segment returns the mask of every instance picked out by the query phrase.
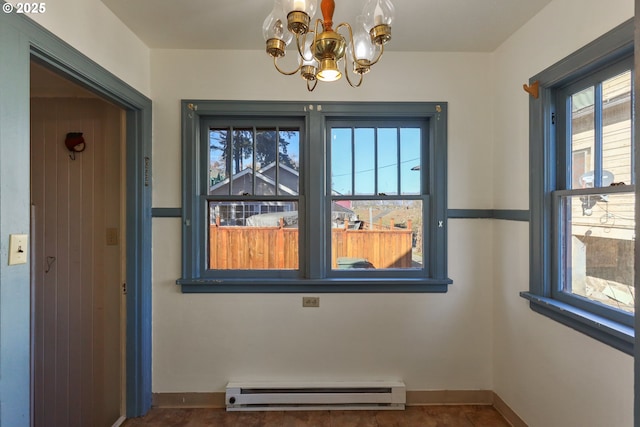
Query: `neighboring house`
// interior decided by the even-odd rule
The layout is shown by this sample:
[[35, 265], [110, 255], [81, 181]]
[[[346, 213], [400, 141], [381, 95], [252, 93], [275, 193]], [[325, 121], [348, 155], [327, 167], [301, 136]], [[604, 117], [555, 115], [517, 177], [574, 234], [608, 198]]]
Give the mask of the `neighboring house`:
[[255, 171], [255, 192], [253, 187], [254, 170], [248, 167], [231, 177], [231, 183], [229, 178], [224, 179], [211, 186], [209, 192], [210, 195], [241, 195], [245, 194], [264, 195], [275, 195], [275, 185], [276, 171], [278, 171], [278, 177], [280, 185], [278, 189], [278, 194], [283, 195], [297, 195], [299, 190], [299, 172], [285, 165], [280, 164], [277, 169], [274, 161], [266, 166]]
[[[299, 182], [298, 171], [281, 164], [276, 169], [276, 164], [273, 162], [268, 165], [255, 171], [251, 168], [246, 168], [229, 178], [224, 179], [210, 187], [209, 195], [244, 195], [251, 194], [269, 196], [278, 194], [297, 195]], [[279, 212], [289, 212], [297, 210], [296, 203], [283, 201], [257, 201], [253, 200], [245, 202], [215, 203], [211, 205], [210, 220], [212, 224], [216, 223], [216, 218], [220, 217], [220, 225], [247, 226], [246, 220], [250, 217], [262, 214], [269, 214]], [[280, 184], [276, 193], [276, 171]], [[255, 181], [255, 191], [253, 187]]]
[[[278, 194], [297, 195], [299, 188], [299, 172], [283, 164], [277, 165], [273, 162], [254, 172], [252, 168], [247, 168], [229, 178], [224, 179], [210, 187], [209, 195], [239, 195], [250, 194], [270, 196], [275, 194], [276, 172], [279, 180]], [[280, 216], [285, 216], [285, 225], [289, 227], [297, 227], [297, 214], [291, 215], [298, 210], [294, 202], [276, 201], [253, 201], [211, 204], [210, 216], [212, 225], [216, 222], [216, 218], [220, 217], [220, 226], [277, 226]], [[343, 227], [345, 219], [354, 224], [358, 219], [354, 211], [350, 209], [351, 201], [340, 201], [335, 203], [332, 208], [332, 222], [334, 227]], [[288, 212], [288, 215], [271, 215], [279, 212]], [[255, 193], [253, 189], [254, 173], [255, 175]], [[253, 216], [253, 221], [246, 221]], [[261, 218], [255, 218], [256, 215], [261, 215]]]
[[[606, 304], [614, 304], [622, 310], [633, 311], [633, 266], [635, 233], [634, 226], [634, 197], [627, 195], [609, 195], [583, 196], [572, 199], [570, 219], [572, 234], [571, 255], [573, 259], [573, 292], [599, 300]], [[603, 90], [603, 138], [601, 183], [597, 186], [606, 187], [620, 183], [631, 183], [632, 167], [631, 155], [633, 144], [629, 137], [632, 111], [629, 92], [631, 73], [623, 73], [607, 82]], [[594, 133], [594, 92], [589, 88], [573, 96], [572, 121], [572, 188], [593, 188], [595, 176]]]

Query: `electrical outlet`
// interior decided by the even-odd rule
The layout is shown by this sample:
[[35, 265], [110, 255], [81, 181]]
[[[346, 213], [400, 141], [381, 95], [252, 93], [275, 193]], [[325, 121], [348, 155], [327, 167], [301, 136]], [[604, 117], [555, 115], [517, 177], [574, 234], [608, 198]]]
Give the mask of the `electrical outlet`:
[[303, 297], [302, 302], [302, 306], [305, 307], [319, 307], [319, 297]]

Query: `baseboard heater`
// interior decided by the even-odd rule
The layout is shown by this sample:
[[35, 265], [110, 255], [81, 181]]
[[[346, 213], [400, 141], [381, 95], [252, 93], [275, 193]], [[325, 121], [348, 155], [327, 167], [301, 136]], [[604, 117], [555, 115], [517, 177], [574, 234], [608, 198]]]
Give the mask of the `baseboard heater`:
[[330, 409], [353, 410], [401, 410], [405, 408], [406, 398], [406, 389], [404, 383], [400, 381], [370, 381], [366, 382], [296, 383], [271, 383], [229, 382], [226, 388], [226, 411], [326, 410]]

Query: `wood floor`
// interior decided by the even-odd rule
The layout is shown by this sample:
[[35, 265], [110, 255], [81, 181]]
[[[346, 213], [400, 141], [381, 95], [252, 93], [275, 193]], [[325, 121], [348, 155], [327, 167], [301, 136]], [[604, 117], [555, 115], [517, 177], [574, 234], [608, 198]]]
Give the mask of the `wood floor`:
[[492, 406], [472, 405], [460, 405], [458, 406], [411, 406], [402, 411], [347, 411], [269, 412], [227, 412], [221, 409], [183, 409], [153, 408], [145, 417], [126, 420], [123, 427], [140, 427], [144, 426], [163, 427], [306, 427], [510, 427], [509, 423]]

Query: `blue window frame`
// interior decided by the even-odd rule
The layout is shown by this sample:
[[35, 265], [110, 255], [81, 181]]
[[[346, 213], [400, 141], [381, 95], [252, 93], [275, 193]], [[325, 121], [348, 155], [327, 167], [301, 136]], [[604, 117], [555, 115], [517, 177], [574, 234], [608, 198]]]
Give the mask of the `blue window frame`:
[[546, 70], [531, 78], [530, 83], [539, 82], [540, 98], [530, 98], [530, 202], [531, 210], [530, 233], [530, 290], [521, 294], [529, 300], [531, 309], [632, 355], [634, 338], [634, 311], [635, 237], [636, 233], [635, 210], [636, 203], [633, 98], [633, 21], [628, 21]]
[[308, 104], [291, 102], [183, 101], [183, 275], [177, 282], [185, 292], [445, 292], [451, 281], [446, 274], [446, 103], [336, 103]]

